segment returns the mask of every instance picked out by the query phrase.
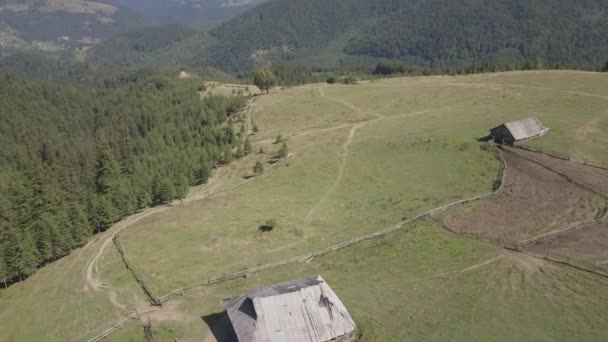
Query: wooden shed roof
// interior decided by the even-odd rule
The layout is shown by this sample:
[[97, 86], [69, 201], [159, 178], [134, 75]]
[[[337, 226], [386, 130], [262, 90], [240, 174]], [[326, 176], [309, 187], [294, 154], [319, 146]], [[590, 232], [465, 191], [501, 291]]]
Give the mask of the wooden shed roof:
[[307, 278], [262, 289], [241, 297], [225, 300], [225, 306], [229, 317], [240, 342], [273, 342], [277, 341], [310, 342], [325, 342], [350, 333], [357, 327], [343, 304], [334, 292], [327, 284], [321, 276], [316, 277]]
[[537, 118], [528, 118], [522, 120], [506, 123], [505, 126], [509, 131], [513, 137], [516, 141], [529, 139], [535, 137], [544, 135], [548, 131]]

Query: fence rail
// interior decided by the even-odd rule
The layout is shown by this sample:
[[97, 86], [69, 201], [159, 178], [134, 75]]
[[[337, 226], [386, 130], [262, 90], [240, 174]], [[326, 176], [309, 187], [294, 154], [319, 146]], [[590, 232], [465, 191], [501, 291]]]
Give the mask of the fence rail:
[[533, 243], [537, 241], [567, 232], [573, 230], [579, 230], [592, 225], [602, 222], [600, 218], [596, 219], [582, 222], [576, 222], [565, 227], [561, 229], [550, 231], [546, 233], [536, 236], [517, 242], [517, 247], [522, 247]]
[[565, 265], [596, 274], [604, 277], [608, 277], [608, 265], [604, 265], [600, 263], [596, 262], [592, 262], [579, 260], [571, 257], [572, 256], [566, 256], [555, 254], [550, 254], [549, 252], [542, 258], [556, 263]]
[[555, 152], [550, 152], [537, 148], [527, 145], [515, 145], [514, 147], [531, 152], [543, 154], [547, 155], [547, 156], [562, 160], [575, 162], [576, 163], [604, 170], [608, 170], [608, 166], [599, 164], [596, 161], [582, 160], [574, 158], [570, 155], [563, 154]]
[[158, 306], [162, 306], [162, 301], [155, 297], [150, 287], [146, 283], [142, 275], [136, 269], [127, 257], [126, 252], [121, 242], [118, 233], [112, 240], [122, 259], [127, 269], [128, 269], [142, 289], [146, 297], [152, 305]]
[[[568, 175], [545, 164], [526, 156], [524, 156], [508, 149], [505, 150], [518, 156], [545, 169], [558, 175], [565, 179], [569, 182], [585, 190], [604, 197], [607, 196], [603, 192], [599, 191], [588, 185], [577, 181]], [[543, 152], [538, 152], [541, 153], [547, 153]], [[558, 158], [553, 156], [551, 157]]]
[[86, 341], [87, 342], [96, 342], [100, 341], [125, 325], [130, 321], [139, 317], [138, 313], [137, 312], [133, 312], [128, 316], [122, 319], [118, 322], [113, 325], [108, 329], [92, 338]]

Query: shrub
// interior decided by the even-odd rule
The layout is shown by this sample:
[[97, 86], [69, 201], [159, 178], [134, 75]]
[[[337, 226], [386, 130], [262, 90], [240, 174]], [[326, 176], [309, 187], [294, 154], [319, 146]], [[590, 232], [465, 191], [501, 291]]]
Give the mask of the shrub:
[[258, 160], [255, 164], [253, 168], [253, 171], [255, 175], [262, 175], [264, 172], [264, 166], [262, 162]]
[[259, 226], [258, 229], [261, 232], [269, 232], [274, 230], [274, 229], [277, 225], [277, 223], [275, 219], [268, 219], [265, 223]]
[[277, 153], [276, 157], [280, 159], [286, 158], [288, 154], [288, 148], [286, 143], [284, 141], [280, 148], [278, 152]]
[[355, 85], [357, 84], [357, 80], [355, 77], [351, 76], [345, 76], [339, 81], [343, 84], [348, 85]]

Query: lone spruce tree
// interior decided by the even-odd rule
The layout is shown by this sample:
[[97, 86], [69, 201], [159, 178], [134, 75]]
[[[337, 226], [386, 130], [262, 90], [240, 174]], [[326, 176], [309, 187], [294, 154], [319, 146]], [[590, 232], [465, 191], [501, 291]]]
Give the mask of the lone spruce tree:
[[276, 77], [269, 68], [264, 68], [258, 70], [254, 72], [253, 79], [254, 84], [261, 90], [269, 93], [270, 89], [275, 85], [276, 81]]
[[253, 168], [253, 171], [255, 175], [262, 175], [264, 172], [264, 167], [262, 162], [258, 160], [255, 164]]
[[286, 143], [284, 142], [283, 142], [277, 154], [277, 158], [282, 159], [286, 158], [288, 154], [288, 148]]

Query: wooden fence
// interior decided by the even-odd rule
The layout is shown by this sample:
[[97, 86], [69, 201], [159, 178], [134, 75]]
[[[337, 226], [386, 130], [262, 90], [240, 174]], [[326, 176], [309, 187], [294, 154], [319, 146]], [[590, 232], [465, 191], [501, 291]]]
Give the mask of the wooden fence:
[[560, 255], [556, 254], [552, 254], [548, 252], [543, 258], [556, 263], [565, 265], [581, 270], [605, 277], [608, 277], [608, 265], [597, 262], [584, 261], [568, 256]]
[[118, 322], [112, 325], [111, 327], [100, 333], [94, 337], [86, 341], [87, 342], [96, 342], [100, 341], [121, 328], [132, 320], [138, 318], [139, 316], [137, 312], [134, 312], [122, 319]]
[[[604, 192], [599, 191], [588, 185], [577, 181], [573, 179], [573, 178], [562, 172], [544, 164], [531, 158], [522, 155], [512, 151], [508, 149], [503, 149], [511, 153], [513, 153], [522, 158], [543, 168], [562, 177], [571, 183], [585, 190], [601, 196], [605, 196]], [[551, 157], [558, 158], [551, 155]], [[538, 153], [544, 153], [543, 151]], [[565, 159], [568, 160], [570, 159]]]
[[598, 217], [597, 219], [581, 222], [577, 222], [570, 224], [565, 227], [561, 229], [551, 231], [517, 242], [518, 248], [528, 245], [543, 239], [547, 238], [564, 233], [569, 231], [582, 229], [598, 223], [602, 223], [602, 218]]
[[162, 305], [162, 301], [155, 297], [150, 287], [146, 283], [142, 275], [136, 269], [127, 257], [126, 252], [121, 242], [118, 234], [113, 237], [113, 242], [121, 257], [127, 269], [128, 269], [142, 289], [146, 297], [150, 302], [153, 305], [159, 306]]
[[156, 342], [159, 340], [158, 339], [155, 334], [153, 327], [150, 320], [148, 318], [148, 322], [145, 326], [144, 324], [144, 336], [146, 341], [149, 342]]
[[548, 156], [554, 158], [567, 161], [571, 161], [580, 164], [604, 170], [608, 170], [608, 166], [604, 165], [600, 165], [597, 161], [583, 160], [572, 158], [572, 156], [561, 153], [544, 151], [544, 150], [527, 145], [515, 145], [514, 147], [531, 152], [543, 154]]

